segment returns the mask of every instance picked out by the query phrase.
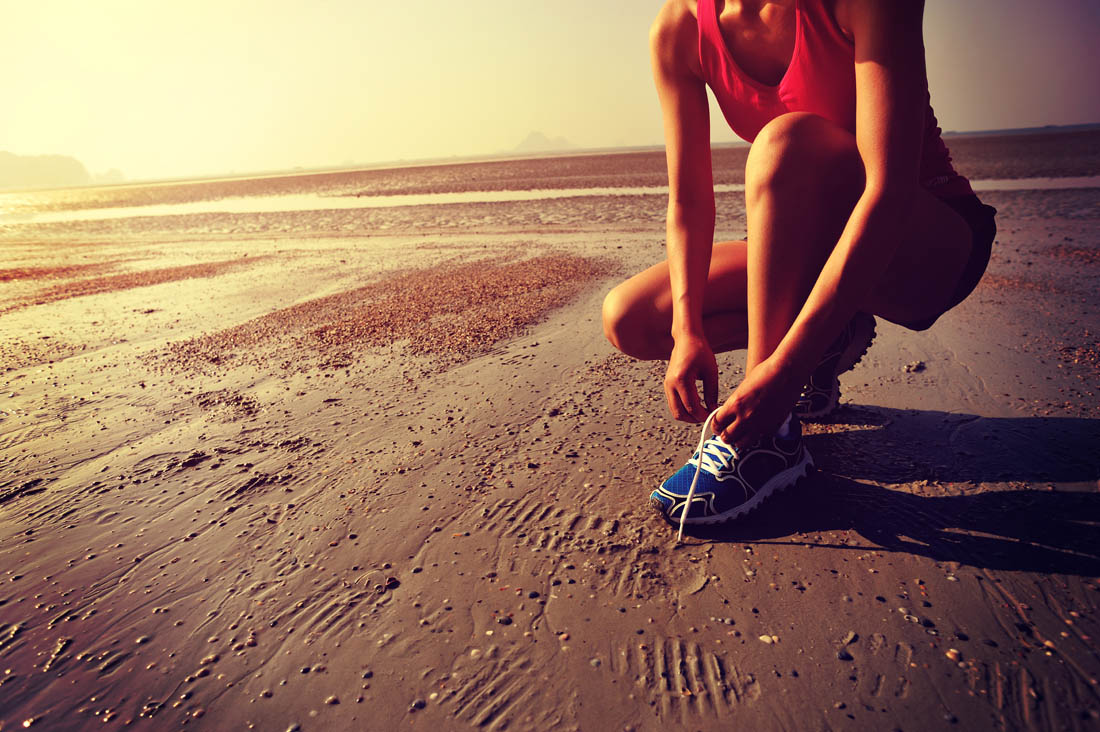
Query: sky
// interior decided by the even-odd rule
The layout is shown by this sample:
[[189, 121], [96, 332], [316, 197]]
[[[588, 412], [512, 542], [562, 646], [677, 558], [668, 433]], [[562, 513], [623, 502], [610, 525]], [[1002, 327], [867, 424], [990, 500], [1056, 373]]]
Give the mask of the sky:
[[[649, 67], [647, 33], [662, 0], [560, 0], [537, 3], [506, 3], [499, 0], [424, 3], [399, 0], [94, 0], [0, 0], [0, 149], [23, 155], [73, 155], [95, 175], [116, 168], [132, 181], [508, 152], [535, 130], [585, 148], [661, 144], [661, 122]], [[925, 41], [933, 105], [943, 129], [960, 131], [1100, 122], [1100, 1], [1090, 0], [926, 0]], [[712, 126], [715, 142], [735, 140], [716, 112]]]

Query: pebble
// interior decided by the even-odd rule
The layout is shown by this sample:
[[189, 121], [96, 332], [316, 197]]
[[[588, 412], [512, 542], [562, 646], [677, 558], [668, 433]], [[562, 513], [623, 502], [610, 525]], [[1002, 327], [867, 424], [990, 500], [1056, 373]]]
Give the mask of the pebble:
[[854, 660], [852, 656], [846, 649], [842, 649], [837, 652], [837, 658], [842, 661], [849, 661]]
[[502, 616], [497, 618], [497, 623], [503, 625], [508, 626], [506, 625], [511, 625], [513, 621], [510, 617], [506, 616]]
[[334, 695], [329, 695], [325, 700], [325, 704], [330, 705], [336, 705], [340, 703], [338, 697]]
[[767, 634], [759, 636], [759, 640], [765, 643], [770, 645], [774, 642], [773, 637]]
[[843, 645], [849, 645], [857, 640], [858, 640], [858, 635], [853, 631], [848, 631], [848, 632], [842, 641]]
[[426, 706], [426, 701], [418, 698], [412, 702], [410, 707], [410, 711], [414, 711], [424, 709]]
[[957, 649], [951, 648], [946, 651], [945, 655], [948, 659], [952, 661], [957, 662], [961, 659], [961, 654]]

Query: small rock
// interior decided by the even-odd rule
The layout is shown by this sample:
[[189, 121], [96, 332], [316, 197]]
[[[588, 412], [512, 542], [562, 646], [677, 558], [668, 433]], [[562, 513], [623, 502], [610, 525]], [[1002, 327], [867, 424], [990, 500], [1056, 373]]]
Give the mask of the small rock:
[[336, 705], [340, 703], [338, 697], [334, 695], [331, 695], [325, 699], [325, 704], [330, 705]]
[[848, 631], [842, 642], [845, 646], [849, 645], [857, 640], [859, 636], [853, 631]]
[[413, 701], [410, 707], [410, 711], [414, 711], [424, 709], [426, 706], [426, 701], [418, 698]]
[[945, 654], [948, 659], [954, 662], [958, 662], [961, 658], [961, 653], [956, 649], [952, 648], [947, 650]]
[[853, 659], [852, 655], [845, 649], [842, 649], [837, 652], [837, 658], [842, 661], [852, 661]]

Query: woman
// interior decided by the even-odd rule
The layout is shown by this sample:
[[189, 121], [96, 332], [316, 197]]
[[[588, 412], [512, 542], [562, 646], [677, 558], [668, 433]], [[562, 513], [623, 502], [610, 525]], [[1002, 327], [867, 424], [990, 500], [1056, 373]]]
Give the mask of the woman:
[[[920, 331], [971, 293], [985, 270], [994, 234], [993, 209], [980, 204], [966, 179], [954, 172], [928, 99], [922, 35], [923, 2], [914, 0], [667, 0], [651, 30], [652, 65], [664, 120], [670, 193], [667, 223], [667, 259], [620, 284], [605, 299], [603, 315], [607, 338], [624, 353], [638, 358], [669, 360], [664, 386], [669, 409], [677, 419], [699, 423], [710, 417], [713, 434], [690, 461], [652, 493], [651, 502], [670, 521], [700, 524], [736, 519], [804, 474], [812, 461], [801, 441], [799, 420], [823, 416], [837, 404], [837, 375], [854, 366], [874, 337], [874, 315]], [[709, 84], [731, 129], [752, 143], [745, 172], [747, 241], [712, 243], [715, 217], [707, 92]], [[747, 347], [746, 377], [718, 409], [716, 352]]]

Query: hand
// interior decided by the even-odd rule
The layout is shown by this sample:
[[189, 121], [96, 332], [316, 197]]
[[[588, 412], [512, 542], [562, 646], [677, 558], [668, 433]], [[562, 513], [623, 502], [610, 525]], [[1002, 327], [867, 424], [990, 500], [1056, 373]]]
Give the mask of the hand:
[[775, 434], [795, 404], [801, 392], [803, 381], [766, 360], [755, 366], [720, 408], [712, 423], [714, 431], [728, 444], [743, 448], [751, 445], [763, 436]]
[[[714, 354], [705, 338], [685, 338], [676, 340], [671, 353], [664, 383], [665, 393], [669, 409], [676, 420], [702, 423], [717, 404], [718, 388], [718, 368]], [[703, 380], [705, 405], [701, 403], [696, 384], [698, 380]]]

